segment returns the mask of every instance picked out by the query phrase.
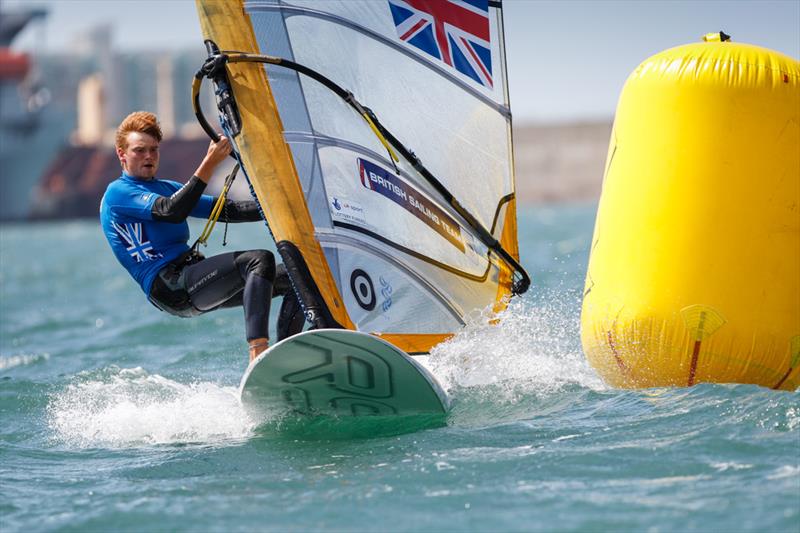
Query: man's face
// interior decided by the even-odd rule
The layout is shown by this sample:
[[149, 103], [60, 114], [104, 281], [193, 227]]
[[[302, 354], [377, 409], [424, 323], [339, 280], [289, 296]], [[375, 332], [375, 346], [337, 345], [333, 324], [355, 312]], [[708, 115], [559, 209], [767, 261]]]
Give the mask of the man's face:
[[130, 132], [127, 137], [127, 146], [125, 149], [117, 148], [117, 153], [124, 171], [128, 174], [137, 178], [152, 179], [157, 172], [159, 160], [159, 143], [157, 139], [147, 134], [136, 132]]

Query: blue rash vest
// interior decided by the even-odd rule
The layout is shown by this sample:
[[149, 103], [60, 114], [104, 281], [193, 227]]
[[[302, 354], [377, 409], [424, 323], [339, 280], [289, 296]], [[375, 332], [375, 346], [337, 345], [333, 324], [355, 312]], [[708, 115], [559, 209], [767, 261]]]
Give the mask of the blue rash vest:
[[[188, 241], [190, 237], [189, 227], [186, 221], [175, 223], [153, 220], [152, 213], [153, 204], [159, 196], [169, 197], [181, 188], [182, 184], [174, 181], [161, 179], [141, 180], [123, 172], [118, 179], [109, 184], [100, 204], [100, 218], [103, 231], [117, 259], [139, 284], [144, 292], [149, 296], [153, 281], [163, 267], [189, 249]], [[210, 215], [215, 199], [209, 195], [202, 195], [189, 215], [195, 217], [206, 218]]]

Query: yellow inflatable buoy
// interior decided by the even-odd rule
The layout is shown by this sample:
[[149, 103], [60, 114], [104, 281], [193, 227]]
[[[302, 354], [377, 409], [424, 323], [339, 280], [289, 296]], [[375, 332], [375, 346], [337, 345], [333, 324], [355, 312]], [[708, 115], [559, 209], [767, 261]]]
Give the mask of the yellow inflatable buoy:
[[800, 63], [793, 58], [756, 46], [730, 42], [723, 32], [706, 35], [704, 42], [672, 48], [647, 59], [630, 75], [621, 94], [612, 133], [584, 291], [581, 332], [583, 348], [590, 363], [608, 383], [618, 387], [687, 386], [700, 382], [753, 383], [776, 389], [795, 390], [800, 384]]

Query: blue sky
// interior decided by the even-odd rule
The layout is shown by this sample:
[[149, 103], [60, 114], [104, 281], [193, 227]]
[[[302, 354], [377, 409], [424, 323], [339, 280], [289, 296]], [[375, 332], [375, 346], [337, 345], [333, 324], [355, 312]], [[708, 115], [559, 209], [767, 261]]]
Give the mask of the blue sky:
[[[516, 120], [545, 122], [611, 118], [621, 89], [628, 74], [643, 60], [655, 53], [674, 46], [699, 41], [703, 34], [723, 30], [739, 42], [746, 42], [773, 49], [798, 59], [800, 55], [800, 0], [668, 0], [559, 0], [504, 0], [506, 38], [512, 108]], [[27, 31], [15, 44], [22, 48], [32, 48], [37, 37], [44, 34], [44, 42], [37, 49], [52, 50], [66, 48], [76, 35], [99, 23], [111, 23], [115, 29], [115, 46], [121, 50], [201, 47], [201, 37], [193, 0], [62, 0], [40, 1], [2, 0], [3, 7], [8, 9], [21, 5], [48, 7], [50, 13], [41, 32]]]

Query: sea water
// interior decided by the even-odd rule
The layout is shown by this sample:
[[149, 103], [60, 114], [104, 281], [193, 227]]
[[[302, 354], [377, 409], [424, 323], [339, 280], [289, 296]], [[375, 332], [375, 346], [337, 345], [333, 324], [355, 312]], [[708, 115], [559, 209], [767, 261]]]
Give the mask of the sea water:
[[[583, 358], [579, 338], [580, 300], [595, 211], [594, 205], [525, 208], [520, 214], [521, 259], [534, 279], [530, 292], [510, 305], [499, 326], [488, 326], [478, 312], [463, 333], [435, 350], [428, 362], [452, 398], [452, 410], [443, 427], [379, 429], [366, 419], [340, 424], [283, 420], [252, 421], [237, 402], [237, 384], [247, 363], [241, 310], [225, 310], [188, 320], [171, 317], [153, 308], [111, 254], [96, 221], [0, 226], [0, 530], [5, 531], [254, 531], [359, 530], [420, 531], [800, 531], [800, 394], [744, 385], [700, 385], [690, 388], [616, 390], [603, 383]], [[222, 227], [216, 229], [209, 252], [272, 246], [261, 224], [230, 226], [228, 247], [220, 247]]]

